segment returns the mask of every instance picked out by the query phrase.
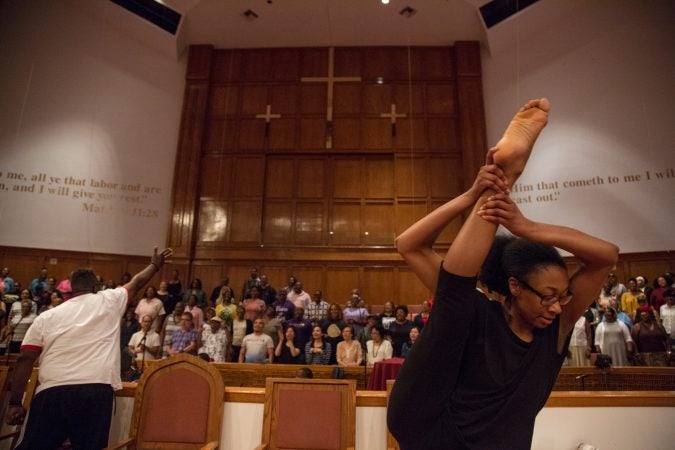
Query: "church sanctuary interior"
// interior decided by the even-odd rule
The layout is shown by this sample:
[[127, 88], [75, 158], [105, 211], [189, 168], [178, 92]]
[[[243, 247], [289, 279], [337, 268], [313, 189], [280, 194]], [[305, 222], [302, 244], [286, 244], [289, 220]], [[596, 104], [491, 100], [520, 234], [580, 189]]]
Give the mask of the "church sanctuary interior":
[[[178, 291], [165, 298], [188, 301], [193, 293], [206, 330], [225, 278], [235, 304], [249, 296], [254, 268], [278, 294], [298, 280], [300, 292], [347, 310], [360, 300], [367, 314], [382, 315], [387, 302], [405, 306], [410, 322], [426, 313], [422, 304], [432, 296], [398, 254], [393, 240], [414, 222], [468, 189], [514, 112], [529, 99], [547, 97], [551, 103], [549, 121], [511, 195], [525, 216], [537, 221], [570, 226], [619, 245], [619, 260], [597, 303], [615, 301], [628, 320], [636, 318], [622, 306], [622, 293], [634, 292], [651, 306], [650, 293], [672, 283], [675, 269], [675, 126], [674, 2], [619, 0], [7, 0], [0, 2], [0, 259], [3, 327], [10, 324], [23, 288], [46, 309], [52, 307], [50, 293], [78, 267], [91, 267], [108, 287], [145, 268], [154, 247], [174, 249], [172, 258], [148, 284], [158, 289], [163, 281]], [[386, 428], [387, 382], [376, 382], [383, 365], [347, 367], [312, 365], [315, 383], [294, 379], [300, 365], [202, 361], [183, 354], [147, 363], [117, 391], [109, 442], [158, 434], [161, 420], [202, 395], [205, 405], [185, 427], [215, 439], [184, 437], [191, 445], [153, 448], [196, 448], [213, 440], [221, 450], [272, 448], [344, 448], [375, 450], [399, 448]], [[604, 449], [672, 449], [675, 418], [675, 360], [669, 350], [666, 367], [650, 367], [634, 361], [624, 366], [564, 365], [549, 400], [536, 419], [532, 448], [540, 450]], [[7, 409], [7, 381], [17, 357], [12, 334], [0, 346], [0, 407]], [[436, 251], [444, 254], [463, 222], [456, 220], [437, 238]], [[292, 419], [319, 423], [320, 433], [294, 442], [287, 429], [311, 430], [310, 423], [294, 424]], [[170, 376], [183, 372], [192, 392], [166, 402], [184, 383]], [[656, 317], [675, 343], [675, 315]], [[572, 255], [562, 254], [571, 273], [581, 265]], [[44, 281], [44, 292], [33, 292], [33, 280]], [[0, 449], [13, 447], [12, 438], [0, 441]], [[0, 435], [18, 430], [4, 423]]]

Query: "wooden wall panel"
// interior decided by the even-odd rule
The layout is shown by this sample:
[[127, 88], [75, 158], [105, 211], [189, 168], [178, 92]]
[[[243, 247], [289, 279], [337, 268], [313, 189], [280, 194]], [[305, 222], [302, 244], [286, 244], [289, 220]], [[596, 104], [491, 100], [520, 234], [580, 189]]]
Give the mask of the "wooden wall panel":
[[226, 236], [229, 219], [228, 202], [216, 200], [203, 200], [200, 204], [200, 213], [198, 239], [199, 242], [221, 242], [226, 240]]
[[298, 108], [298, 87], [294, 84], [283, 84], [281, 85], [273, 85], [269, 87], [270, 91], [270, 99], [269, 104], [271, 105], [272, 113], [276, 113], [284, 115], [292, 115], [297, 114]]
[[301, 50], [293, 48], [294, 49], [277, 49], [272, 52], [271, 65], [271, 76], [274, 81], [296, 81], [300, 76], [300, 54]]
[[[181, 130], [176, 158], [172, 199], [172, 226], [170, 230], [168, 239], [177, 256], [186, 257], [193, 252], [194, 233], [193, 233], [197, 204], [196, 199], [199, 179], [198, 174], [200, 162], [199, 156], [201, 151], [205, 125], [205, 114], [208, 97], [208, 85], [199, 80], [188, 82], [185, 91], [184, 105], [181, 121]], [[201, 68], [202, 64], [203, 53], [200, 48], [190, 59], [188, 73], [194, 76], [196, 68], [191, 67]]]
[[[292, 273], [292, 268], [285, 265], [269, 265], [266, 263], [259, 268], [259, 274], [266, 274], [270, 283], [278, 293], [282, 287], [286, 287], [288, 278]], [[241, 283], [243, 286], [243, 278]]]
[[335, 160], [334, 165], [333, 192], [334, 198], [355, 199], [359, 199], [362, 197], [363, 179], [364, 175], [362, 169], [362, 162], [361, 158], [342, 158]]
[[322, 267], [312, 266], [295, 266], [293, 269], [294, 276], [303, 284], [303, 290], [313, 297], [316, 290], [322, 290], [323, 282], [323, 275], [324, 271]]
[[360, 84], [348, 83], [340, 83], [335, 85], [334, 90], [334, 104], [333, 111], [335, 115], [348, 114], [359, 114], [361, 110], [361, 89]]
[[47, 267], [49, 273], [48, 263], [42, 258], [37, 255], [12, 255], [12, 257], [7, 257], [2, 259], [2, 268], [7, 267], [10, 271], [10, 275], [15, 281], [20, 283], [22, 289], [26, 289], [34, 278], [38, 277], [40, 271], [42, 267]]
[[[362, 96], [363, 106], [365, 114], [378, 115], [384, 112], [389, 112], [393, 97], [392, 90], [392, 85], [388, 84], [368, 84], [363, 87]], [[400, 109], [400, 105], [397, 104], [397, 109]], [[405, 104], [408, 103], [406, 98]]]
[[437, 79], [441, 80], [451, 78], [455, 72], [452, 48], [448, 47], [420, 47], [412, 49], [411, 54], [412, 79], [428, 79], [432, 80]]
[[443, 151], [444, 154], [449, 150], [453, 150], [457, 149], [457, 140], [456, 123], [454, 119], [450, 118], [429, 118], [427, 122], [429, 139], [428, 141], [429, 149]]
[[427, 139], [428, 132], [426, 129], [425, 120], [420, 118], [406, 118], [398, 119], [397, 124], [397, 133], [393, 142], [394, 149], [399, 150], [404, 153], [407, 152], [418, 152], [428, 148]]
[[369, 159], [365, 161], [365, 180], [366, 182], [365, 197], [371, 199], [392, 199], [394, 195], [393, 178], [394, 180], [394, 164], [393, 159], [381, 159]]
[[201, 197], [228, 198], [231, 194], [230, 186], [231, 186], [233, 168], [231, 158], [220, 155], [205, 155], [202, 159], [201, 169], [200, 190]]
[[311, 115], [317, 115], [322, 116], [325, 120], [327, 100], [327, 94], [325, 85], [321, 83], [303, 83], [300, 87], [300, 110], [302, 114]]
[[258, 81], [269, 80], [271, 77], [271, 73], [272, 49], [248, 49], [242, 51], [242, 76], [244, 80], [251, 81]]
[[265, 124], [264, 120], [255, 118], [243, 119], [239, 121], [238, 140], [238, 148], [245, 151], [260, 150], [264, 148], [265, 142]]
[[362, 76], [362, 52], [360, 48], [351, 48], [338, 48], [334, 50], [335, 72], [335, 76], [342, 77]]
[[357, 150], [361, 148], [361, 122], [359, 118], [354, 118], [336, 117], [333, 122], [333, 148], [337, 150]]
[[624, 284], [627, 284], [628, 279], [639, 275], [646, 276], [649, 281], [649, 285], [659, 276], [667, 272], [673, 272], [672, 262], [669, 262], [665, 260], [639, 260], [637, 261], [628, 261], [626, 265], [618, 265], [617, 276], [624, 280]]
[[222, 118], [235, 115], [238, 112], [240, 88], [235, 85], [216, 85], [211, 88], [210, 99], [208, 106], [208, 114], [213, 117], [214, 116]]
[[429, 299], [433, 293], [428, 290], [419, 280], [417, 276], [412, 271], [406, 267], [402, 267], [398, 269], [398, 294], [397, 303], [412, 305], [420, 304], [425, 300]]
[[216, 83], [221, 82], [236, 82], [241, 81], [241, 75], [242, 53], [240, 50], [229, 50], [219, 49], [212, 52], [211, 80]]
[[364, 49], [363, 70], [363, 76], [367, 82], [380, 77], [386, 80], [405, 80], [409, 79], [408, 66], [408, 49], [392, 47], [388, 48], [368, 48]]
[[289, 202], [266, 201], [263, 222], [263, 241], [266, 243], [286, 244], [291, 242], [292, 231], [291, 227], [293, 222], [293, 204]]
[[326, 180], [325, 159], [307, 159], [303, 158], [298, 160], [297, 185], [297, 198], [323, 198], [326, 193]]
[[431, 197], [450, 200], [463, 192], [462, 180], [463, 180], [461, 161], [459, 158], [447, 157], [432, 157], [429, 164], [430, 172], [430, 191]]
[[234, 173], [234, 180], [233, 195], [237, 197], [262, 197], [263, 193], [264, 179], [265, 170], [264, 169], [265, 164], [262, 158], [250, 157], [251, 158], [242, 157], [235, 160]]
[[410, 116], [417, 116], [421, 114], [425, 111], [425, 105], [424, 86], [419, 84], [394, 84], [392, 94], [392, 103], [396, 104], [398, 114], [399, 113], [404, 113]]
[[232, 242], [248, 243], [256, 243], [260, 241], [260, 226], [262, 214], [261, 208], [262, 206], [260, 201], [233, 201], [232, 217], [231, 224], [231, 230], [230, 234]]
[[294, 148], [297, 146], [296, 141], [297, 136], [295, 124], [295, 120], [291, 118], [285, 119], [284, 117], [279, 119], [274, 119], [269, 126], [269, 132], [268, 145], [270, 150], [286, 150]]
[[326, 283], [323, 296], [333, 302], [344, 305], [348, 299], [351, 290], [360, 286], [359, 267], [333, 267], [327, 269], [326, 276]]
[[93, 260], [88, 264], [96, 274], [100, 275], [107, 283], [110, 280], [118, 282], [122, 279], [122, 274], [128, 271], [130, 272], [127, 267], [126, 261], [120, 260]]
[[370, 150], [384, 150], [391, 149], [393, 144], [391, 126], [390, 122], [385, 119], [379, 118], [365, 118], [362, 123], [363, 130], [362, 145], [363, 149]]
[[400, 201], [396, 207], [396, 227], [395, 232], [397, 236], [403, 232], [409, 227], [427, 214], [427, 206], [426, 201], [419, 201], [415, 202], [405, 201]]
[[[214, 287], [220, 284], [226, 272], [224, 271], [225, 267], [223, 265], [210, 263], [200, 263], [193, 266], [192, 278], [199, 278], [202, 282], [203, 287], [207, 295], [207, 298], [210, 297], [211, 292]], [[237, 288], [230, 283], [230, 287]]]
[[363, 273], [363, 279], [361, 292], [361, 296], [371, 305], [376, 304], [380, 305], [390, 300], [393, 301], [398, 296], [395, 296], [396, 284], [393, 267], [365, 267]]
[[418, 157], [411, 158], [398, 155], [395, 161], [395, 193], [397, 197], [422, 197], [426, 198], [429, 189], [428, 184], [428, 162], [426, 158]]
[[318, 245], [324, 242], [325, 238], [325, 222], [326, 216], [323, 202], [304, 202], [297, 203], [295, 219], [295, 239], [294, 241], [296, 245]]
[[325, 144], [326, 118], [324, 117], [313, 118], [306, 117], [301, 119], [300, 118], [299, 148], [305, 150], [312, 150], [324, 148]]
[[[82, 255], [72, 255], [55, 258], [49, 260], [47, 265], [49, 276], [56, 277], [57, 283], [66, 278], [70, 278], [72, 272], [80, 268], [90, 267], [90, 260]], [[111, 274], [115, 273], [113, 270]], [[115, 268], [119, 268], [119, 264], [118, 266]], [[103, 275], [101, 272], [99, 275]]]
[[227, 270], [227, 274], [230, 278], [230, 285], [233, 289], [238, 299], [242, 297], [242, 288], [245, 281], [250, 275], [250, 270], [254, 267], [258, 268], [258, 265], [255, 263], [239, 262], [228, 265]]
[[359, 204], [341, 203], [335, 203], [333, 207], [331, 215], [332, 221], [330, 228], [330, 242], [335, 245], [360, 245], [361, 235], [360, 225], [361, 221], [361, 208]]
[[362, 217], [363, 229], [364, 234], [362, 238], [362, 242], [367, 245], [376, 245], [389, 247], [393, 246], [395, 235], [395, 223], [392, 219], [395, 215], [394, 207], [392, 203], [379, 203], [375, 204], [366, 204], [363, 209]]
[[221, 153], [230, 149], [236, 148], [239, 137], [238, 134], [238, 122], [234, 120], [211, 119], [207, 122], [205, 136], [204, 151], [207, 152]]
[[454, 85], [450, 84], [431, 84], [426, 86], [426, 99], [427, 113], [432, 114], [456, 115], [456, 111]]
[[289, 158], [268, 158], [267, 161], [265, 187], [265, 197], [269, 199], [274, 198], [291, 198], [294, 194], [294, 186], [296, 178], [295, 173], [295, 164], [293, 159]]
[[311, 48], [309, 49], [304, 49], [301, 58], [301, 77], [319, 77], [326, 76], [328, 69], [328, 49], [324, 48]]
[[249, 115], [264, 114], [266, 110], [266, 106], [268, 103], [268, 89], [266, 85], [245, 85], [241, 87], [242, 95], [242, 101], [241, 112], [245, 115]]

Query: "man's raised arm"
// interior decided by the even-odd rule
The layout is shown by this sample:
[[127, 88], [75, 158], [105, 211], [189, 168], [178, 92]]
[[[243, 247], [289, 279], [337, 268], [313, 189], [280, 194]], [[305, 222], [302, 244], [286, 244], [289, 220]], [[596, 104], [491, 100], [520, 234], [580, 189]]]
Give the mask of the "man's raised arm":
[[160, 271], [166, 260], [168, 258], [172, 255], [172, 249], [168, 248], [159, 253], [157, 247], [155, 247], [150, 263], [147, 267], [136, 274], [131, 280], [131, 281], [124, 286], [127, 290], [129, 299], [135, 297], [139, 290], [143, 288], [156, 273]]

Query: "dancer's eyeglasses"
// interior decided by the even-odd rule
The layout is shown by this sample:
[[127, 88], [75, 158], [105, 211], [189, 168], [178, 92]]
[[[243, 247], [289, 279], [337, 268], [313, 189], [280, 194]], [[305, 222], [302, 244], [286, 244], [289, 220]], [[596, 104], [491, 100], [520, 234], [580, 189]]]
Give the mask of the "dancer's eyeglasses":
[[568, 290], [567, 294], [560, 295], [544, 295], [539, 292], [524, 281], [520, 280], [517, 280], [519, 284], [533, 293], [539, 297], [542, 305], [547, 306], [551, 306], [557, 302], [562, 306], [566, 305], [571, 301], [573, 297], [573, 293]]

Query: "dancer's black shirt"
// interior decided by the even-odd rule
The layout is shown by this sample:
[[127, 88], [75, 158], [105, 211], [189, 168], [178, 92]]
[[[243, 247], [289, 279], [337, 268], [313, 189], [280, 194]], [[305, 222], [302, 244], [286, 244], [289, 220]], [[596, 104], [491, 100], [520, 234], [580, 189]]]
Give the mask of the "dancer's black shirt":
[[555, 382], [566, 352], [566, 347], [560, 355], [556, 349], [559, 327], [559, 317], [544, 330], [536, 330], [534, 340], [528, 344], [518, 338], [509, 328], [499, 303], [490, 300], [476, 289], [476, 278], [450, 275], [441, 268], [434, 304], [428, 324], [407, 359], [397, 379], [389, 406], [388, 423], [391, 431], [404, 449], [445, 449], [464, 448], [487, 449], [530, 449], [536, 415], [544, 405]]

